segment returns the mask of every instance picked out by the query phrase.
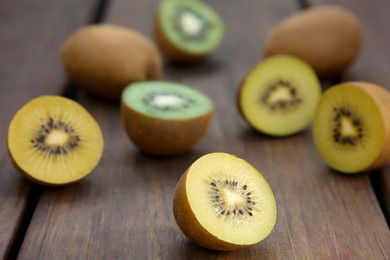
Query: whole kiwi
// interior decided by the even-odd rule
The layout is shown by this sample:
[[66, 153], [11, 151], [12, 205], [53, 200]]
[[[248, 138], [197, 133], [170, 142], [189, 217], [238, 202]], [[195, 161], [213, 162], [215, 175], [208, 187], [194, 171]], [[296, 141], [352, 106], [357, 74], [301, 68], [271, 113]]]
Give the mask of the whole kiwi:
[[362, 28], [356, 16], [350, 11], [340, 6], [334, 5], [321, 5], [301, 11], [286, 18], [275, 25], [267, 34], [264, 50], [265, 57], [277, 54], [287, 54], [294, 55], [304, 60], [309, 63], [320, 77], [324, 77], [337, 75], [345, 71], [358, 57], [361, 51], [363, 39], [363, 35]]
[[114, 100], [119, 100], [122, 91], [128, 84], [140, 81], [157, 80], [161, 78], [162, 70], [162, 65], [159, 53], [153, 42], [140, 33], [132, 29], [123, 26], [107, 24], [96, 24], [83, 27], [68, 37], [62, 48], [62, 64], [65, 71], [71, 81], [88, 92], [94, 95], [105, 99]]

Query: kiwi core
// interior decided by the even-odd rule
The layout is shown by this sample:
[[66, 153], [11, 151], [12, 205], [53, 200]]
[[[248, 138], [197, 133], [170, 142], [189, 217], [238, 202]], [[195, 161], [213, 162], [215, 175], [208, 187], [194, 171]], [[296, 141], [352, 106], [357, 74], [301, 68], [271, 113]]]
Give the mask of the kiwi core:
[[272, 110], [282, 110], [294, 107], [301, 103], [302, 103], [302, 99], [300, 99], [296, 89], [293, 85], [286, 81], [280, 80], [275, 84], [271, 85], [265, 92], [262, 96], [262, 102], [268, 107]]
[[224, 181], [220, 180], [216, 181], [214, 180], [209, 184], [212, 186], [211, 188], [214, 192], [210, 194], [211, 204], [215, 206], [215, 210], [221, 218], [223, 216], [232, 219], [237, 217], [236, 221], [239, 221], [239, 217], [244, 215], [253, 216], [253, 207], [254, 203], [251, 198], [251, 192], [246, 192], [248, 187], [246, 184], [242, 185], [235, 181], [231, 181], [227, 180]]
[[333, 138], [335, 142], [348, 145], [353, 145], [362, 140], [363, 136], [363, 129], [361, 121], [356, 117], [354, 117], [348, 109], [343, 108], [339, 109], [335, 109], [335, 116], [334, 118], [335, 124], [333, 132], [334, 132]]
[[179, 22], [178, 23], [180, 26], [180, 31], [182, 32], [183, 36], [183, 37], [188, 36], [195, 37], [195, 38], [199, 35], [206, 29], [207, 29], [207, 24], [205, 20], [201, 18], [198, 14], [194, 12], [190, 9], [181, 8], [177, 13]]
[[252, 201], [251, 196], [252, 192], [247, 192], [248, 187], [246, 184], [242, 185], [235, 181], [223, 180], [225, 181], [219, 180], [217, 181], [213, 180], [210, 184], [211, 188], [214, 192], [210, 194], [211, 204], [215, 206], [215, 211], [221, 216], [232, 218], [230, 219], [237, 218], [236, 222], [240, 220], [239, 216], [248, 215], [253, 216], [254, 212], [254, 207], [252, 206], [256, 204]]
[[148, 95], [147, 99], [145, 99], [145, 103], [154, 106], [155, 108], [164, 110], [171, 109], [178, 109], [189, 106], [190, 103], [194, 102], [191, 98], [187, 97], [184, 97], [177, 94], [169, 93], [157, 93], [153, 92]]
[[67, 144], [70, 138], [69, 139], [69, 135], [64, 132], [60, 130], [52, 130], [48, 135], [45, 141], [45, 143], [49, 146], [62, 146]]
[[42, 124], [36, 135], [30, 140], [34, 148], [46, 152], [50, 154], [66, 154], [71, 151], [76, 147], [77, 147], [80, 140], [79, 136], [75, 134], [75, 130], [70, 126], [64, 122], [60, 120], [55, 120], [51, 117], [49, 117], [46, 124]]
[[229, 190], [230, 189], [223, 189], [222, 192], [222, 194], [224, 194], [226, 198], [227, 204], [227, 206], [237, 207], [240, 203], [244, 202], [243, 198], [237, 192]]

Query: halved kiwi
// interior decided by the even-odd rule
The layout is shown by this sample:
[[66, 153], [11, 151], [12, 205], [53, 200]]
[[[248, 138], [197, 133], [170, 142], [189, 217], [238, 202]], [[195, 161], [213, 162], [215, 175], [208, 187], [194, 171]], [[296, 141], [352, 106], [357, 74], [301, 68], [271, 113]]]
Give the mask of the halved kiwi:
[[158, 155], [173, 155], [189, 151], [197, 144], [206, 132], [211, 119], [213, 108], [213, 104], [209, 97], [197, 90], [178, 83], [163, 81], [158, 81], [154, 82], [142, 82], [129, 85], [123, 92], [121, 106], [121, 113], [126, 132], [130, 138], [138, 148], [147, 153]]
[[163, 53], [173, 60], [183, 62], [191, 62], [199, 60], [205, 57], [217, 48], [223, 39], [225, 34], [225, 26], [219, 15], [209, 6], [205, 3], [197, 0], [189, 0], [185, 1], [179, 0], [163, 0], [160, 4], [155, 24], [155, 36], [156, 42]]
[[383, 87], [367, 82], [346, 82], [332, 87], [325, 92], [321, 100], [315, 115], [313, 126], [313, 132], [315, 144], [320, 154], [327, 164], [338, 171], [346, 173], [357, 173], [381, 167], [390, 162], [390, 93]]
[[233, 155], [225, 153], [211, 153], [203, 156], [194, 162], [183, 175], [177, 185], [174, 196], [173, 211], [177, 225], [188, 238], [203, 247], [216, 250], [231, 250], [244, 247], [258, 243], [270, 234], [276, 222], [276, 203], [270, 186], [261, 174], [252, 166], [248, 162]]
[[56, 96], [40, 96], [30, 101], [17, 111], [10, 124], [8, 134], [8, 149], [11, 160], [20, 173], [31, 181], [41, 184], [48, 185], [61, 185], [74, 182], [84, 177], [92, 171], [99, 162], [103, 148], [103, 137], [99, 126], [92, 116], [79, 104], [67, 98]]
[[266, 59], [262, 61], [257, 65], [247, 74], [238, 90], [238, 107], [241, 114], [248, 123], [257, 130], [264, 133], [275, 136], [282, 136], [294, 134], [306, 128], [311, 122], [321, 95], [321, 88], [320, 83], [313, 69], [307, 63], [296, 57], [287, 55], [278, 55]]

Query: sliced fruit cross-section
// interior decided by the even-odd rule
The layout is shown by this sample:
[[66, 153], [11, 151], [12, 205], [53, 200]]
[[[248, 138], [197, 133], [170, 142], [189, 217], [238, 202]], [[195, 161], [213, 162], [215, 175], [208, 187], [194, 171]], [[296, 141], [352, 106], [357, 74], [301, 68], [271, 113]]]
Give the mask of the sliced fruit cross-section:
[[276, 223], [276, 203], [271, 189], [267, 182], [260, 173], [247, 162], [235, 156], [224, 153], [211, 153], [201, 157], [190, 166], [180, 180], [175, 190], [173, 209], [175, 219], [179, 227], [187, 237], [203, 247], [219, 250], [230, 250], [245, 247], [259, 242], [269, 235]]
[[314, 141], [319, 152], [324, 160], [333, 168], [339, 171], [347, 173], [355, 173], [380, 167], [386, 164], [390, 161], [390, 93], [382, 87], [366, 82], [347, 82], [332, 87], [324, 93], [317, 110], [314, 121], [313, 128]]
[[321, 95], [321, 87], [318, 79], [312, 68], [303, 61], [292, 56], [284, 55], [278, 55], [267, 59], [261, 62], [251, 70], [245, 78], [238, 90], [238, 105], [240, 113], [252, 127], [259, 131], [270, 135], [279, 136], [283, 136], [296, 133], [307, 127], [311, 122]]
[[125, 128], [129, 138], [133, 141], [136, 146], [145, 152], [157, 155], [172, 155], [185, 152], [191, 150], [200, 140], [206, 132], [210, 122], [213, 109], [212, 101], [206, 95], [195, 89], [173, 82], [158, 81], [156, 82], [150, 82], [136, 83], [128, 86], [123, 93], [122, 98], [121, 113]]
[[103, 148], [103, 137], [99, 126], [93, 117], [79, 104], [69, 99], [56, 96], [42, 96], [32, 100], [23, 106], [15, 115], [10, 124], [8, 134], [8, 148], [11, 159], [16, 167], [24, 176], [33, 181], [41, 184], [50, 185], [60, 185], [74, 182], [84, 177], [92, 171], [100, 160]]
[[159, 9], [155, 26], [155, 35], [156, 41], [161, 50], [170, 58], [177, 61], [186, 62], [196, 61], [203, 58], [216, 49], [224, 37], [225, 33], [225, 27], [223, 22], [219, 15], [209, 6], [205, 3], [197, 0], [189, 0], [185, 1], [179, 0], [162, 0]]

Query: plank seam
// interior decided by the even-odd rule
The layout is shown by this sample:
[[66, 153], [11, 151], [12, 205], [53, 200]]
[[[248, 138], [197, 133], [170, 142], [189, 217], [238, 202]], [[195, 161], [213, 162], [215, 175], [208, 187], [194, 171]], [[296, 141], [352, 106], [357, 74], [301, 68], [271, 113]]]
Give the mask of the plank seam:
[[[27, 193], [26, 205], [21, 215], [20, 222], [17, 226], [15, 232], [14, 239], [11, 241], [7, 251], [3, 259], [10, 260], [17, 259], [19, 253], [22, 246], [30, 224], [44, 189], [42, 186], [32, 183]], [[110, 0], [98, 0], [95, 10], [92, 13], [92, 15], [87, 24], [100, 23], [104, 18], [107, 12], [108, 7]], [[65, 84], [62, 96], [72, 99], [76, 99], [78, 90], [76, 86], [75, 86], [68, 81]]]
[[379, 204], [381, 210], [387, 223], [387, 225], [390, 229], [390, 217], [386, 208], [385, 201], [385, 196], [382, 191], [383, 191], [382, 187], [382, 183], [380, 175], [381, 174], [379, 170], [378, 171], [374, 171], [369, 173], [369, 179], [374, 192], [377, 200]]
[[31, 184], [31, 185], [27, 193], [26, 206], [21, 216], [20, 222], [15, 232], [15, 235], [13, 240], [10, 244], [9, 250], [7, 252], [4, 259], [17, 259], [18, 254], [22, 245], [26, 234], [34, 213], [40, 197], [42, 193], [42, 187], [36, 184]]

